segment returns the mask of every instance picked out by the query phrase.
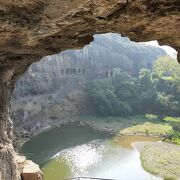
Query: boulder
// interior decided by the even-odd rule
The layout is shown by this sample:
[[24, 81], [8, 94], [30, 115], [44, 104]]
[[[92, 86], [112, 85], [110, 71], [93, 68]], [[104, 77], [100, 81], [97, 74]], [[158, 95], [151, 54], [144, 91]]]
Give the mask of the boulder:
[[22, 180], [43, 180], [43, 175], [41, 170], [40, 169], [39, 165], [36, 164], [30, 160], [25, 160], [27, 159], [23, 156], [17, 156], [16, 160], [17, 158], [18, 169], [21, 175]]

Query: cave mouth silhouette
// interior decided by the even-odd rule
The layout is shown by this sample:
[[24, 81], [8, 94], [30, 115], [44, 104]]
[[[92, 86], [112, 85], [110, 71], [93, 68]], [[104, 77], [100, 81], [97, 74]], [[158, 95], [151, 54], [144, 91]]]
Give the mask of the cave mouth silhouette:
[[[16, 110], [13, 110], [14, 116], [18, 124], [22, 122], [31, 121], [34, 116], [34, 127], [28, 127], [26, 124], [25, 131], [31, 131], [31, 128], [35, 131], [38, 129], [38, 118], [44, 117], [42, 113], [40, 113], [42, 108], [46, 108], [47, 105], [45, 104], [41, 107], [37, 106], [36, 111], [32, 108], [38, 115], [32, 116], [28, 109], [24, 110], [20, 108], [22, 107], [28, 106], [31, 96], [37, 97], [43, 95], [50, 94], [59, 88], [62, 88], [62, 96], [60, 90], [58, 95], [50, 97], [49, 95], [47, 102], [51, 104], [51, 98], [58, 102], [57, 98], [64, 98], [66, 94], [72, 89], [66, 89], [61, 86], [68, 86], [73, 88], [73, 83], [75, 83], [77, 87], [79, 83], [78, 77], [81, 81], [84, 77], [88, 76], [91, 78], [99, 78], [112, 77], [116, 72], [120, 70], [121, 66], [129, 73], [135, 75], [138, 73], [139, 69], [132, 73], [128, 66], [130, 66], [123, 63], [129, 59], [133, 59], [132, 55], [129, 55], [130, 50], [129, 47], [134, 47], [135, 49], [132, 48], [132, 51], [137, 51], [133, 54], [138, 54], [136, 59], [140, 58], [142, 59], [145, 57], [141, 57], [141, 47], [142, 51], [148, 52], [151, 47], [153, 52], [156, 48], [158, 52], [163, 54], [168, 53], [176, 59], [177, 52], [170, 47], [162, 47], [158, 45], [157, 41], [143, 42], [135, 42], [131, 41], [128, 37], [123, 37], [119, 34], [115, 33], [107, 33], [105, 34], [100, 34], [94, 35], [94, 40], [90, 44], [79, 50], [67, 50], [57, 54], [44, 57], [39, 61], [32, 64], [29, 68], [17, 81], [12, 96], [16, 100], [11, 104], [11, 108]], [[17, 104], [18, 100], [24, 101], [25, 103], [21, 105], [19, 109], [16, 109], [13, 106]], [[141, 68], [150, 67], [153, 65], [148, 61]], [[34, 100], [32, 107], [38, 104], [38, 98], [36, 101]], [[52, 115], [51, 114], [50, 119], [56, 120], [58, 118]], [[136, 61], [133, 65], [131, 61], [130, 63], [132, 67], [137, 66]], [[146, 47], [147, 45], [147, 50], [144, 50], [142, 47]], [[77, 82], [72, 81], [74, 77]], [[154, 56], [154, 60], [159, 57]], [[46, 73], [49, 73], [49, 77], [47, 77]], [[114, 55], [118, 56], [113, 59]], [[126, 55], [125, 59], [122, 57]], [[113, 61], [113, 64], [109, 63]], [[65, 81], [68, 81], [67, 85]], [[42, 87], [39, 87], [41, 83]], [[51, 67], [48, 69], [47, 67]]]
[[[22, 68], [17, 68], [17, 66], [14, 67], [14, 64], [8, 65], [3, 67], [2, 75], [0, 78], [1, 78], [1, 82], [3, 82], [3, 84], [1, 84], [1, 94], [3, 94], [2, 98], [2, 102], [1, 100], [3, 106], [2, 109], [3, 114], [5, 114], [5, 116], [3, 116], [4, 122], [6, 122], [6, 125], [3, 125], [2, 126], [5, 132], [2, 136], [2, 140], [5, 142], [9, 143], [11, 141], [9, 141], [12, 137], [11, 133], [8, 132], [11, 127], [11, 121], [9, 118], [9, 102], [12, 91], [14, 87], [15, 82], [17, 81], [17, 77], [21, 77], [19, 75], [20, 73], [22, 78], [22, 72], [26, 72], [26, 65], [24, 66], [22, 62]], [[75, 70], [70, 68], [72, 72], [71, 71], [71, 75], [75, 73]], [[33, 64], [31, 63], [35, 61], [33, 59], [30, 59], [29, 64]], [[17, 163], [13, 162], [14, 170], [16, 169], [16, 164]], [[83, 75], [83, 70], [85, 75], [86, 73], [86, 68], [85, 70], [81, 69]], [[12, 154], [14, 153], [12, 146], [11, 148]], [[24, 61], [27, 58], [26, 55]], [[78, 69], [76, 73], [80, 71]], [[17, 59], [20, 57], [16, 57]], [[64, 68], [64, 72], [65, 74], [65, 70]], [[3, 121], [1, 121], [2, 123], [3, 124]], [[11, 156], [10, 154], [9, 159]], [[8, 118], [8, 122], [7, 120]], [[4, 137], [4, 141], [3, 139]]]

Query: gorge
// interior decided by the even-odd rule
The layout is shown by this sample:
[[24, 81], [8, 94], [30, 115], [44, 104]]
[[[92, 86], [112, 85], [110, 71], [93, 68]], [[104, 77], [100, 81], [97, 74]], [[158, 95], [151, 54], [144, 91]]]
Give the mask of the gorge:
[[[12, 118], [14, 122], [14, 127], [19, 128], [18, 132], [25, 132], [30, 135], [39, 131], [42, 129], [56, 125], [62, 122], [90, 111], [85, 98], [85, 94], [83, 88], [90, 80], [107, 78], [114, 70], [114, 74], [119, 69], [135, 76], [136, 76], [141, 68], [151, 68], [155, 60], [162, 56], [166, 55], [165, 51], [159, 47], [152, 46], [141, 43], [137, 43], [131, 42], [128, 38], [124, 38], [117, 34], [108, 34], [100, 35], [95, 35], [94, 40], [92, 43], [81, 50], [75, 50], [65, 51], [59, 54], [45, 57], [39, 62], [35, 63], [29, 67], [28, 71], [17, 81], [15, 88], [12, 94], [11, 107], [12, 105]], [[76, 70], [67, 75], [69, 69]], [[83, 69], [85, 73], [83, 75]]]
[[[166, 136], [170, 136], [171, 126], [159, 119], [169, 113], [174, 116], [178, 116], [179, 110], [178, 97], [173, 89], [176, 89], [175, 82], [171, 91], [162, 91], [161, 88], [168, 89], [167, 79], [162, 87], [163, 77], [156, 77], [160, 71], [155, 72], [159, 68], [165, 67], [163, 74], [171, 73], [172, 68], [175, 77], [180, 73], [180, 68], [175, 69], [174, 65], [177, 66], [176, 60], [169, 57], [161, 46], [152, 46], [153, 42], [140, 43], [136, 43], [118, 34], [110, 33], [93, 36], [95, 40], [81, 50], [68, 50], [55, 55], [45, 57], [40, 61], [32, 64], [24, 75], [17, 80], [11, 99], [11, 118], [14, 124], [14, 133], [21, 143], [25, 142], [21, 148], [14, 140], [14, 145], [18, 147], [19, 151], [28, 158], [39, 164], [43, 172], [45, 180], [49, 180], [53, 178], [55, 180], [79, 176], [84, 176], [100, 178], [109, 178], [130, 180], [133, 176], [137, 176], [139, 180], [150, 179], [161, 179], [148, 173], [141, 166], [139, 155], [136, 151], [136, 147], [130, 144], [140, 141], [158, 141]], [[171, 110], [166, 108], [167, 100], [161, 105], [162, 97], [174, 96], [167, 102], [172, 104]], [[136, 131], [130, 129], [136, 127], [135, 125], [146, 128], [146, 131], [136, 135]], [[158, 63], [167, 62], [166, 66], [159, 66]], [[112, 166], [108, 172], [104, 172], [108, 166]], [[175, 177], [178, 176], [179, 170], [175, 170]], [[173, 146], [169, 146], [169, 151], [176, 148]], [[125, 171], [132, 171], [130, 177]], [[129, 138], [135, 139], [128, 144]], [[148, 128], [148, 123], [151, 123], [151, 129]], [[152, 77], [148, 79], [150, 71]], [[129, 136], [132, 132], [135, 136]], [[157, 113], [155, 115], [146, 113]], [[167, 63], [171, 63], [170, 68]], [[145, 92], [145, 97], [141, 94]], [[99, 100], [94, 105], [97, 98]], [[137, 110], [137, 105], [141, 111]], [[151, 132], [152, 127], [155, 132]], [[104, 106], [105, 111], [101, 110]], [[142, 106], [146, 105], [147, 109]], [[134, 82], [139, 85], [137, 87]], [[165, 142], [162, 146], [166, 146]], [[173, 176], [169, 174], [165, 176]]]
[[40, 1], [34, 0], [29, 1], [25, 0], [8, 1], [0, 0], [0, 22], [1, 26], [0, 37], [0, 129], [0, 179], [15, 180], [19, 178], [16, 161], [15, 158], [16, 154], [12, 145], [12, 123], [9, 117], [10, 99], [13, 88], [17, 79], [27, 68], [33, 62], [37, 61], [44, 56], [56, 53], [63, 50], [82, 47], [92, 41], [92, 35], [97, 33], [114, 32], [120, 33], [124, 36], [128, 36], [131, 40], [140, 41], [157, 40], [161, 44], [170, 45], [179, 52], [179, 20], [179, 0], [159, 0], [161, 1], [137, 0], [128, 1], [122, 0], [111, 0], [113, 1], [99, 0], [94, 1], [90, 0], [82, 1], [83, 0], [64, 1], [59, 1], [55, 0], [51, 1], [41, 0]]

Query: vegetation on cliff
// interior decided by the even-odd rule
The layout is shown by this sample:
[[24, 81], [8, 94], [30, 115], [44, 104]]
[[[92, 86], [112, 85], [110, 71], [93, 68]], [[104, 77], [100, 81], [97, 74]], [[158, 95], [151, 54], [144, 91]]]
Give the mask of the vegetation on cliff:
[[[176, 144], [180, 144], [180, 120], [178, 116], [180, 116], [180, 67], [177, 62], [172, 59], [168, 56], [157, 59], [153, 65], [152, 69], [141, 69], [138, 75], [134, 77], [129, 75], [125, 72], [120, 71], [112, 77], [104, 79], [97, 79], [88, 83], [85, 90], [87, 95], [87, 99], [91, 107], [95, 107], [94, 111], [97, 115], [105, 117], [112, 116], [117, 116], [126, 117], [139, 114], [146, 115], [144, 118], [147, 121], [138, 123], [138, 120], [133, 126], [132, 124], [128, 127], [124, 129], [121, 133], [130, 135], [137, 134], [141, 134], [157, 136], [163, 136], [169, 139]], [[129, 122], [127, 119], [127, 123]]]
[[125, 116], [139, 114], [156, 114], [162, 116], [180, 116], [180, 78], [180, 67], [177, 62], [169, 57], [164, 57], [157, 60], [153, 65], [152, 70], [146, 69], [140, 69], [138, 76], [133, 77], [122, 71], [110, 78], [102, 79], [97, 79], [89, 83], [86, 88], [87, 96], [88, 101], [92, 107], [95, 107], [96, 114], [103, 116]]

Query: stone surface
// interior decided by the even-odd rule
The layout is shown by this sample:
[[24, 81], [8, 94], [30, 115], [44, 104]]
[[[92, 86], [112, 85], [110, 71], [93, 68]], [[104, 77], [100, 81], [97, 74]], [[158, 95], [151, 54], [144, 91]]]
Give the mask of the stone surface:
[[[76, 76], [77, 78], [81, 76], [86, 76], [90, 78], [96, 78], [100, 76], [105, 77], [107, 72], [112, 70], [118, 68], [130, 74], [136, 75], [140, 69], [145, 68], [151, 68], [153, 62], [160, 57], [166, 55], [165, 51], [159, 47], [148, 45], [145, 43], [136, 43], [131, 41], [127, 38], [115, 33], [106, 33], [108, 34], [96, 35], [94, 37], [94, 41], [89, 44], [82, 49], [78, 50], [67, 50], [55, 55], [43, 57], [39, 62], [33, 63], [23, 75], [18, 80], [13, 91], [13, 97], [18, 100], [23, 97], [26, 97], [41, 94], [51, 93], [56, 90], [61, 88], [68, 81], [68, 77], [71, 76], [71, 77]], [[70, 68], [76, 71], [76, 73], [66, 73]], [[85, 74], [81, 73], [84, 68]], [[81, 72], [77, 72], [78, 69]]]
[[22, 179], [25, 180], [42, 180], [43, 178], [42, 172], [39, 167], [40, 166], [36, 164], [29, 160], [25, 160], [27, 159], [23, 156], [21, 156], [17, 155], [16, 157], [16, 161], [18, 165], [18, 170], [20, 174]]
[[1, 144], [0, 151], [0, 180], [5, 180], [18, 179], [20, 178], [19, 173], [17, 170], [17, 166], [15, 158], [16, 154], [14, 151], [14, 149], [12, 145], [13, 144], [6, 144], [8, 145], [4, 145], [2, 146]]
[[27, 160], [23, 170], [21, 174], [21, 176], [23, 180], [42, 180], [43, 178], [42, 172], [41, 171], [38, 165], [34, 163], [31, 161]]
[[14, 180], [19, 179], [19, 177], [17, 169], [17, 165], [15, 159], [16, 154], [12, 145], [12, 123], [9, 117], [9, 111], [10, 95], [12, 88], [13, 83], [12, 82], [14, 72], [13, 68], [9, 67], [4, 67], [4, 69], [1, 69], [0, 74], [0, 179], [3, 180]]
[[81, 47], [93, 40], [92, 35], [96, 33], [113, 32], [121, 33], [122, 35], [127, 36], [133, 40], [138, 41], [158, 40], [162, 44], [170, 45], [179, 51], [180, 43], [180, 33], [178, 30], [180, 26], [179, 14], [180, 10], [180, 4], [179, 0], [151, 0], [113, 0], [109, 1], [105, 0], [65, 0], [61, 1], [57, 0], [53, 0], [49, 1], [45, 0], [18, 0], [14, 1], [10, 0], [0, 0], [0, 15], [1, 13], [0, 22], [1, 26], [0, 35], [0, 41], [1, 63], [6, 64], [15, 63], [19, 62], [21, 65], [31, 63], [25, 58], [32, 57], [34, 61], [40, 57], [67, 49]]
[[[81, 47], [93, 40], [92, 35], [96, 33], [114, 32], [118, 32], [125, 36], [125, 35], [136, 41], [144, 41], [156, 39], [162, 44], [170, 45], [180, 52], [180, 33], [179, 29], [180, 25], [180, 0], [128, 0], [113, 0], [109, 1], [105, 0], [50, 0], [0, 0], [0, 147], [2, 151], [6, 146], [11, 146], [11, 122], [9, 119], [9, 104], [11, 91], [18, 76], [23, 73], [32, 62], [39, 60], [42, 56], [58, 52], [67, 49]], [[13, 148], [3, 156], [3, 151], [0, 152], [1, 161], [0, 163], [5, 165], [3, 169], [0, 165], [1, 176], [3, 180], [17, 180], [17, 169], [15, 165]]]

